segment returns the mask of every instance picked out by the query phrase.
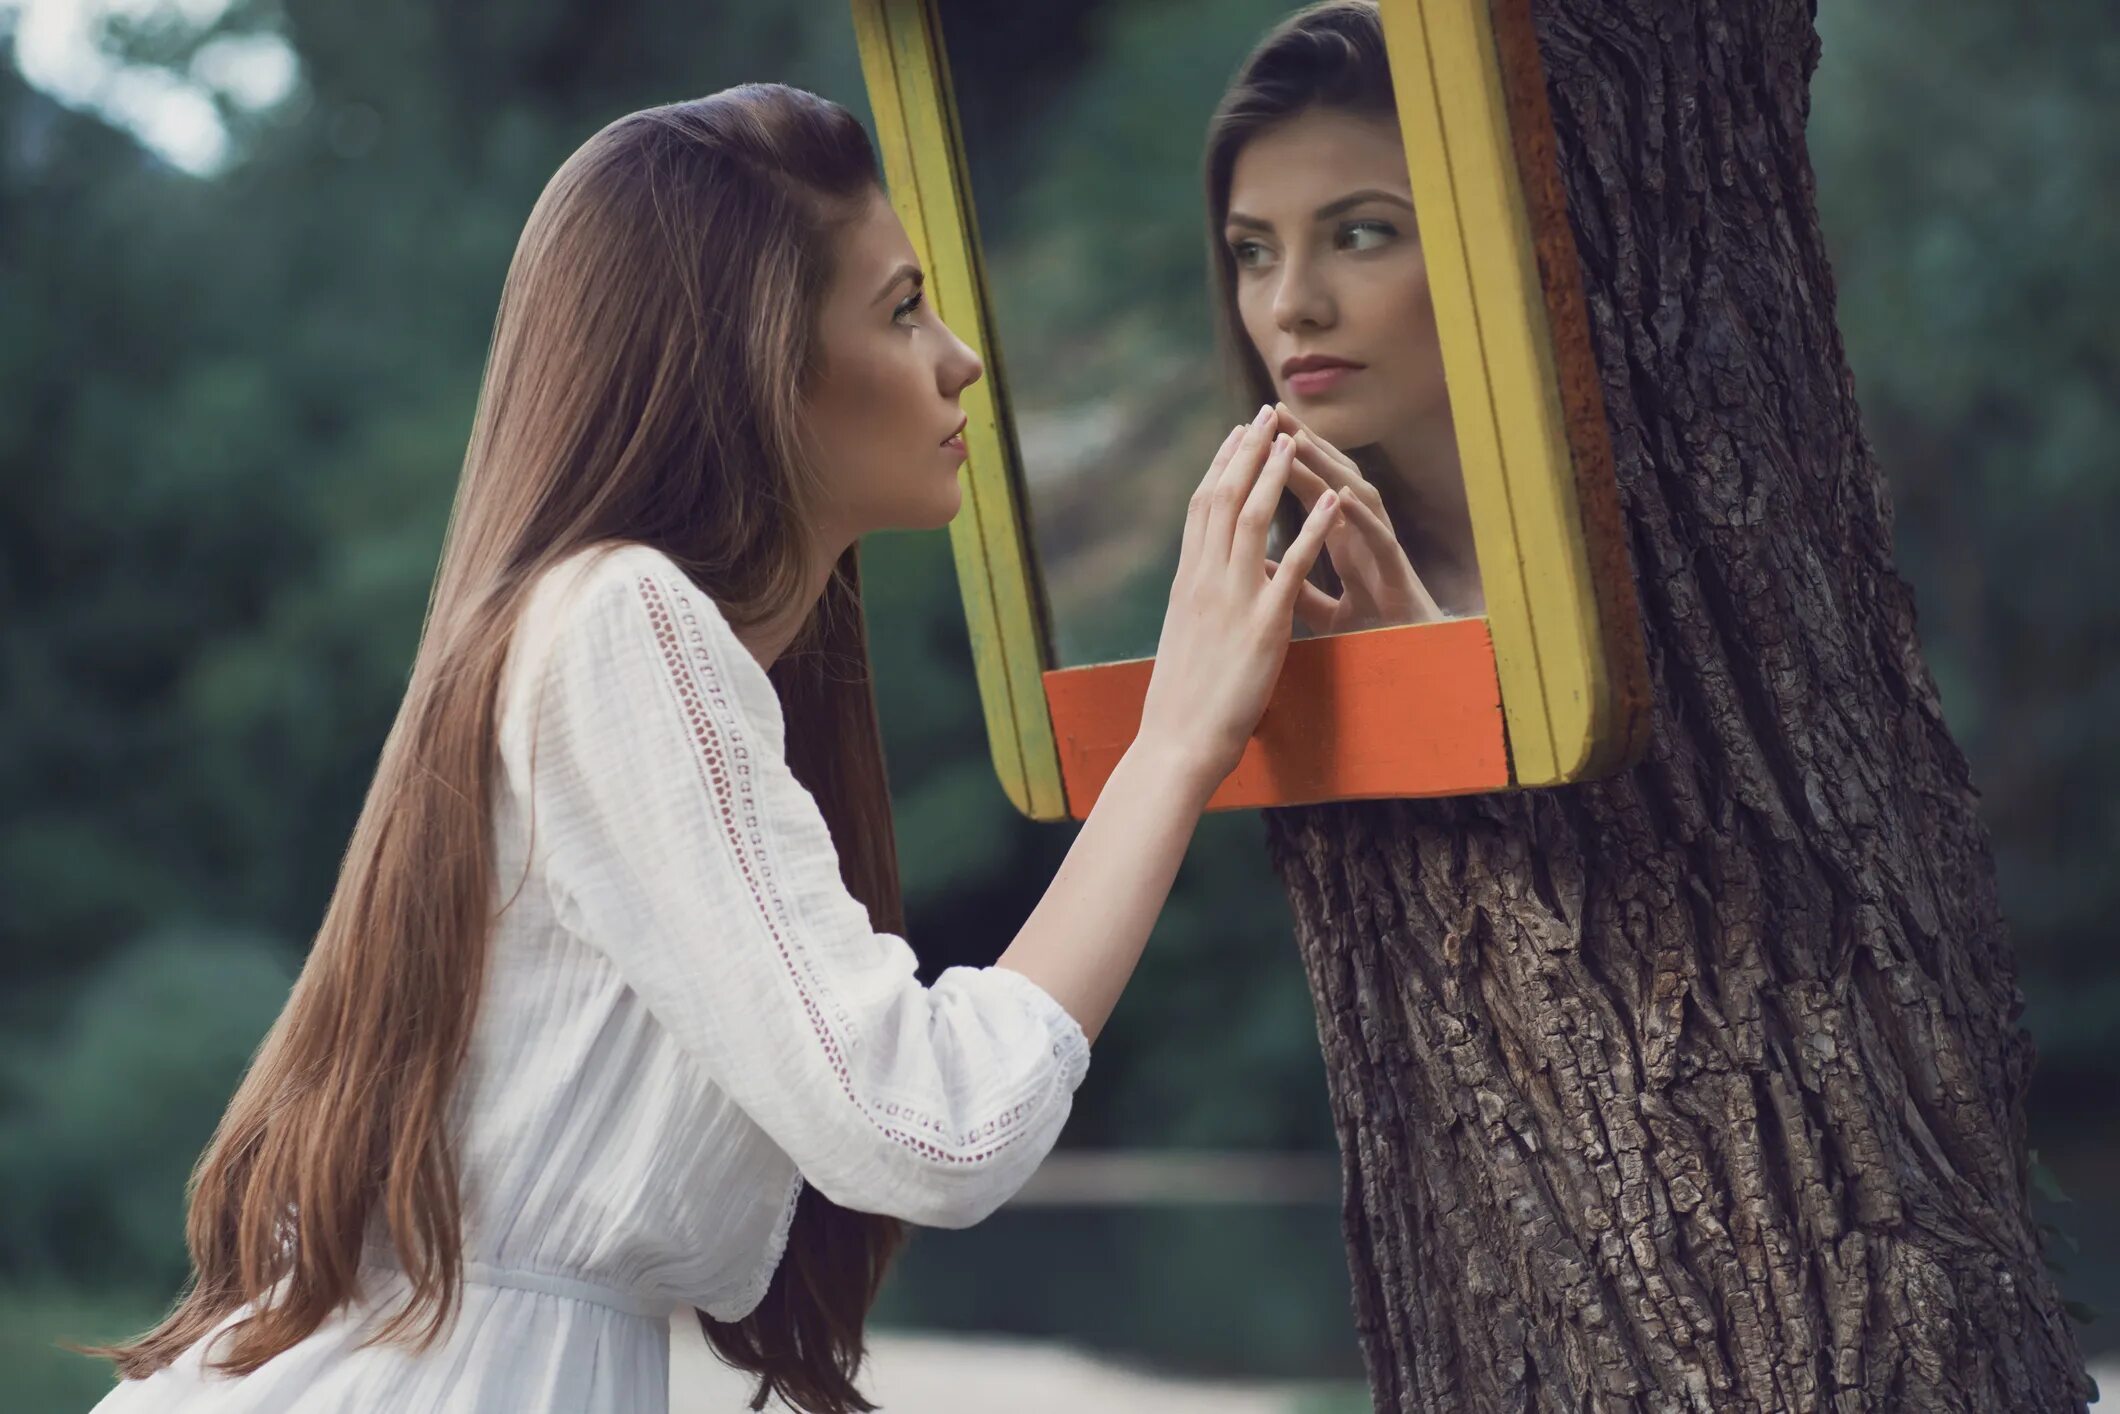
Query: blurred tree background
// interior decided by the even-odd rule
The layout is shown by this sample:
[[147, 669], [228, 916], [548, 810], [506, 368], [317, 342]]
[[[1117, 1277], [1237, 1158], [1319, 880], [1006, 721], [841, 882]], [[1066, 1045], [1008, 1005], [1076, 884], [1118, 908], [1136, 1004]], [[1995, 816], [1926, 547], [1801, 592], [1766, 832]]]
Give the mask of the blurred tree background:
[[[763, 77], [808, 86], [867, 112], [849, 22], [839, 0], [749, 6], [618, 0], [436, 6], [401, 0], [0, 0], [0, 553], [0, 1387], [24, 1414], [85, 1408], [107, 1376], [49, 1342], [115, 1336], [152, 1320], [182, 1279], [182, 1179], [301, 960], [405, 679], [474, 403], [499, 285], [521, 223], [551, 170], [592, 131], [622, 112]], [[2062, 1187], [2088, 1196], [2120, 1189], [2120, 955], [2109, 930], [2120, 888], [2120, 596], [2096, 577], [2120, 515], [2120, 37], [2109, 4], [1825, 0], [1811, 144], [1846, 340], [1871, 436], [1896, 494], [1902, 567], [1919, 591], [1925, 647], [1985, 798], [2041, 1059], [2031, 1136]], [[884, 1299], [889, 1322], [1062, 1334], [1171, 1365], [1263, 1374], [1348, 1373], [1354, 1356], [1333, 1208], [1005, 1212], [977, 1230], [919, 1234]], [[1331, 1150], [1313, 1017], [1253, 815], [1208, 819], [1129, 995], [1102, 1041], [1063, 1145]], [[1192, 204], [1198, 191], [1143, 182], [1122, 156], [1196, 142], [1152, 77], [1216, 11], [1194, 0], [1022, 0], [1014, 7], [1039, 67], [1014, 104], [982, 113], [998, 163], [1030, 164], [1030, 222], [992, 232], [995, 265], [1040, 288], [1085, 368], [1148, 311], [1200, 312], [1199, 250], [1111, 250], [1053, 227], [1073, 205]], [[1018, 820], [992, 780], [945, 537], [881, 536], [869, 546], [866, 578], [913, 937], [928, 970], [995, 956], [1051, 876], [1070, 831]], [[2120, 1308], [2120, 1205], [2056, 1205], [2071, 1296]], [[1088, 127], [1113, 168], [1041, 163]], [[2120, 1348], [2111, 1317], [2084, 1331], [2087, 1351]]]

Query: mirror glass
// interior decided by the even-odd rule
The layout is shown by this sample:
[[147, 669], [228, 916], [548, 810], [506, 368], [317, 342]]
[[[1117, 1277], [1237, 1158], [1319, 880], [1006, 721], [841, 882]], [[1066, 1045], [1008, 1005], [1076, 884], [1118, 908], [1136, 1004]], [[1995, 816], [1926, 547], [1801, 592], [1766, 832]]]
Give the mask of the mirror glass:
[[1377, 11], [1359, 0], [1297, 6], [1263, 0], [1072, 0], [1063, 6], [939, 0], [943, 41], [964, 139], [996, 335], [988, 376], [1002, 379], [1015, 431], [1032, 538], [1060, 667], [1154, 654], [1188, 498], [1227, 431], [1276, 399], [1331, 449], [1307, 456], [1282, 507], [1268, 553], [1287, 543], [1309, 501], [1335, 483], [1349, 504], [1303, 599], [1298, 637], [1480, 613], [1484, 609], [1425, 266]]

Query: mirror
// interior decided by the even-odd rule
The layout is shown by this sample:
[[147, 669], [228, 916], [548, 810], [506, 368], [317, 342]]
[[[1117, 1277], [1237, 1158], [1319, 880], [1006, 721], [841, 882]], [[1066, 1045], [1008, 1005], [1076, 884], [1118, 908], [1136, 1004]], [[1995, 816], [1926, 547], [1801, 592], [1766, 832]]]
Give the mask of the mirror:
[[1050, 626], [1052, 666], [1066, 668], [1154, 654], [1188, 497], [1226, 431], [1274, 399], [1345, 457], [1306, 452], [1270, 543], [1284, 545], [1314, 497], [1335, 483], [1350, 503], [1305, 596], [1298, 637], [1483, 614], [1485, 608], [1429, 281], [1380, 19], [1373, 4], [1288, 5], [1284, 0], [1187, 0], [1155, 5], [995, 6], [983, 0], [936, 0], [935, 9], [957, 112], [990, 302], [995, 378], [1005, 369], [1030, 542]]
[[[1650, 698], [1631, 557], [1529, 0], [1091, 0], [998, 7], [961, 0], [850, 0], [892, 201], [927, 266], [934, 308], [985, 356], [989, 376], [966, 390], [965, 508], [949, 527], [997, 781], [1033, 819], [1084, 818], [1137, 730], [1189, 496], [1226, 430], [1274, 396], [1344, 450], [1311, 470], [1369, 498], [1374, 524], [1340, 526], [1256, 732], [1207, 809], [1472, 793], [1585, 780], [1626, 768], [1647, 750]], [[1285, 539], [1312, 481], [1283, 512]]]

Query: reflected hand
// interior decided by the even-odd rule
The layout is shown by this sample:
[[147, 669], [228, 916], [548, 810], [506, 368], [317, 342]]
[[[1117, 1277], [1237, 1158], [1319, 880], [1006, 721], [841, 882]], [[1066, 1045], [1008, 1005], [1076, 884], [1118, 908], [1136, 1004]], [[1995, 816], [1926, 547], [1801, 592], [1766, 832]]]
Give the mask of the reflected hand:
[[1259, 721], [1286, 654], [1298, 594], [1345, 500], [1329, 492], [1312, 497], [1305, 523], [1284, 555], [1285, 566], [1270, 574], [1264, 572], [1266, 539], [1295, 459], [1294, 442], [1278, 433], [1271, 409], [1228, 435], [1189, 502], [1178, 565], [1147, 692], [1137, 742], [1184, 765], [1209, 792], [1233, 769]]
[[1313, 633], [1326, 634], [1390, 625], [1436, 621], [1446, 617], [1414, 569], [1389, 520], [1380, 494], [1351, 458], [1308, 428], [1283, 404], [1275, 404], [1278, 428], [1293, 438], [1297, 458], [1286, 486], [1309, 511], [1328, 493], [1335, 493], [1343, 512], [1326, 536], [1326, 545], [1343, 588], [1337, 597], [1305, 581], [1296, 604], [1296, 615]]

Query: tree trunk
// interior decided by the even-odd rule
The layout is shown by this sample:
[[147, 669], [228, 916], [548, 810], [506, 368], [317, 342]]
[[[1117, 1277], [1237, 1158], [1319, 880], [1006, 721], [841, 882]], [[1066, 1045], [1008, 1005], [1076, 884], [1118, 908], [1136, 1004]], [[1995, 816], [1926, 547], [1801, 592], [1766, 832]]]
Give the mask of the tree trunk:
[[2024, 1101], [2033, 1055], [1975, 793], [1916, 643], [1912, 595], [1892, 564], [1890, 504], [1862, 431], [1840, 341], [1803, 134], [1819, 41], [1801, 0], [1532, 0], [1644, 616], [1656, 705], [1653, 746], [1641, 767], [1601, 784], [1464, 800], [1346, 804], [1269, 812], [1269, 845], [1294, 907], [1342, 1146], [1354, 1313], [1378, 1411], [2079, 1410], [2090, 1386], [2028, 1210]]

